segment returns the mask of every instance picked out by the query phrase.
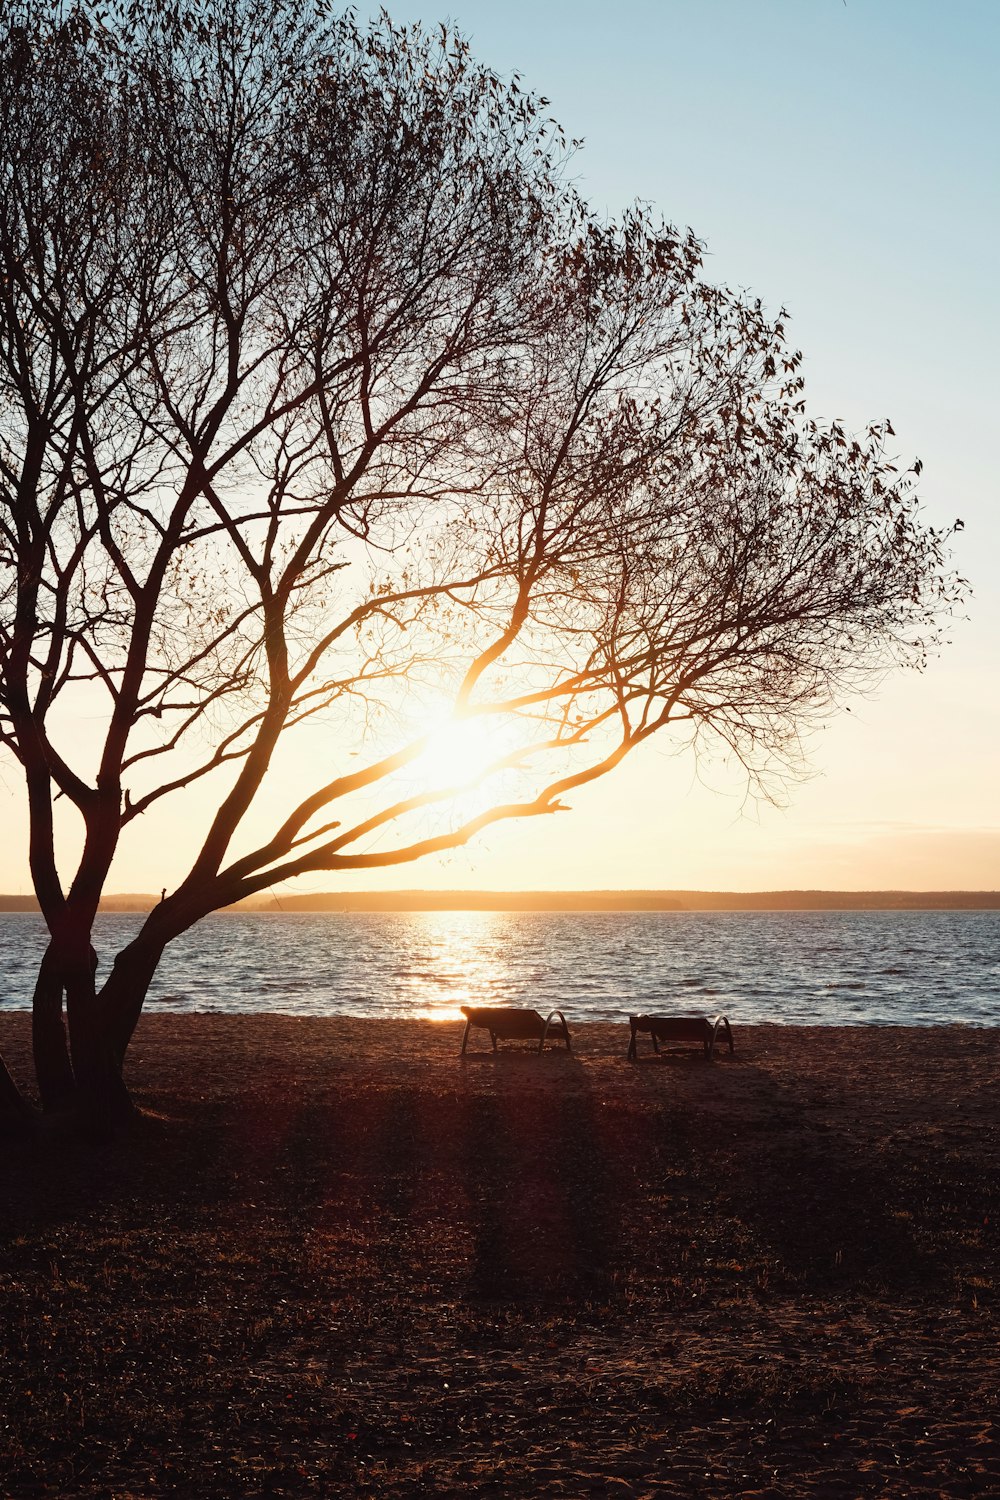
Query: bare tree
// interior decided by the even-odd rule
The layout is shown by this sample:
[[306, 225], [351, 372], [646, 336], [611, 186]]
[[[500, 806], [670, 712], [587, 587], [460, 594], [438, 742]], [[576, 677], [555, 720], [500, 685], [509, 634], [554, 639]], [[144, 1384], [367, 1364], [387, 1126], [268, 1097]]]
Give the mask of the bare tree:
[[[366, 30], [314, 0], [208, 0], [179, 7], [164, 0], [113, 14], [23, 0], [9, 10], [0, 47], [0, 739], [23, 771], [30, 813], [30, 870], [50, 936], [34, 996], [35, 1062], [43, 1105], [127, 1103], [121, 1063], [165, 945], [207, 913], [304, 872], [373, 869], [462, 845], [490, 823], [557, 812], [573, 789], [606, 773], [653, 733], [722, 737], [758, 786], [794, 759], [799, 730], [874, 672], [924, 659], [962, 586], [946, 572], [945, 536], [920, 522], [910, 486], [886, 458], [887, 423], [858, 438], [806, 418], [798, 356], [758, 304], [703, 282], [698, 241], [636, 209], [615, 225], [596, 221], [565, 183], [566, 144], [538, 101], [474, 63], [459, 39], [380, 21]], [[215, 812], [184, 880], [154, 909], [98, 987], [91, 927], [124, 827], [203, 778], [218, 790]], [[432, 772], [422, 711], [445, 703], [456, 733], [486, 724], [491, 755], [469, 766], [468, 786]], [[268, 780], [279, 740], [307, 721], [327, 726], [330, 776], [291, 795]], [[57, 865], [52, 804], [60, 796], [80, 813], [82, 846], [68, 882]], [[74, 747], [73, 711], [82, 701], [104, 729], [92, 764]], [[263, 843], [246, 833], [249, 815], [285, 801]]]

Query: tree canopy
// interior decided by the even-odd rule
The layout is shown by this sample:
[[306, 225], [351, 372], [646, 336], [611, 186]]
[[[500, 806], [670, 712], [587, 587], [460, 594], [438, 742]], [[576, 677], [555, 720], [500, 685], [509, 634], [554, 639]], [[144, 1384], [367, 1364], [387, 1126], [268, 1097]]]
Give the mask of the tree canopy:
[[[36, 1067], [46, 1104], [115, 1079], [163, 946], [206, 913], [304, 872], [370, 869], [461, 845], [495, 821], [550, 814], [655, 733], [723, 742], [758, 786], [795, 759], [801, 729], [890, 666], [923, 663], [963, 587], [947, 570], [946, 534], [923, 521], [912, 487], [919, 468], [896, 470], [886, 421], [857, 436], [807, 415], [798, 353], [759, 302], [705, 281], [697, 238], [634, 207], [612, 223], [595, 216], [570, 185], [568, 143], [538, 100], [475, 62], [459, 37], [379, 20], [367, 26], [314, 0], [162, 0], [115, 9], [20, 0], [5, 11], [0, 70], [0, 741], [23, 774], [30, 811], [30, 871], [51, 938], [35, 995]], [[97, 987], [91, 924], [124, 828], [202, 779], [217, 795], [189, 868]], [[330, 736], [323, 773], [279, 802], [267, 776], [281, 738], [309, 721]], [[79, 812], [81, 843], [71, 868], [59, 867], [52, 813], [57, 796]], [[82, 703], [102, 732], [95, 755], [81, 749], [74, 723]], [[278, 810], [266, 837], [248, 832], [261, 804]], [[449, 759], [435, 722], [463, 749]]]

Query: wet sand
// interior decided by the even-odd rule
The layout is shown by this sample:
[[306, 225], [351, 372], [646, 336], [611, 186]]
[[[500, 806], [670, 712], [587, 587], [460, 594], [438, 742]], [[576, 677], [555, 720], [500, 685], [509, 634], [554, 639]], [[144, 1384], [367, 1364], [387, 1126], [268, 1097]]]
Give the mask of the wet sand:
[[[737, 1052], [706, 1063], [696, 1049], [626, 1062], [627, 1026], [574, 1026], [572, 1055], [507, 1046], [494, 1056], [479, 1032], [459, 1060], [460, 1025], [156, 1014], [141, 1021], [127, 1073], [144, 1118], [112, 1146], [46, 1139], [28, 1148], [4, 1147], [0, 1228], [0, 1494], [7, 1496], [879, 1496], [1000, 1494], [1000, 1364], [996, 1344], [997, 1220], [1000, 1209], [1000, 1029], [742, 1028], [733, 1018]], [[28, 1016], [0, 1016], [0, 1045], [16, 1077], [27, 1077]]]

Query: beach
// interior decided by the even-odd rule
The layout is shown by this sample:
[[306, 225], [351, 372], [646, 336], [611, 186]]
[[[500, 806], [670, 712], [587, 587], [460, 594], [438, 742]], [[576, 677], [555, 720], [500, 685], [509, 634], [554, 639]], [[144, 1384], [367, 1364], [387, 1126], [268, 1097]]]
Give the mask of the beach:
[[[4, 1357], [0, 1371], [0, 1492], [5, 1496], [879, 1496], [1000, 1494], [996, 1273], [1000, 1178], [1000, 1030], [976, 1027], [742, 1027], [734, 1017], [735, 1055], [689, 1048], [655, 1057], [643, 1036], [637, 1064], [626, 1062], [627, 1025], [572, 1026], [573, 1052], [507, 1045], [494, 1055], [480, 1032], [460, 1059], [461, 1023], [160, 1014], [142, 1019], [126, 1067], [141, 1118], [110, 1145], [46, 1135], [27, 1146], [5, 1144], [0, 1255]], [[29, 1078], [30, 1016], [0, 1015], [0, 1046], [15, 1077]]]

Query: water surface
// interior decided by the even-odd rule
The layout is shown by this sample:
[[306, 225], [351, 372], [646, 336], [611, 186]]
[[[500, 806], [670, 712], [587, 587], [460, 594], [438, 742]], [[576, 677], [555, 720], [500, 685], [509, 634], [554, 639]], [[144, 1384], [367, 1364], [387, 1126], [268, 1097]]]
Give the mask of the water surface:
[[[158, 1011], [454, 1018], [462, 1003], [530, 1005], [545, 1012], [557, 1005], [578, 1020], [619, 1020], [628, 1010], [721, 1011], [742, 1022], [928, 1025], [956, 1021], [1000, 1025], [1000, 911], [873, 911], [869, 912], [488, 912], [228, 914], [211, 917], [176, 941], [164, 957], [147, 1004]], [[40, 916], [28, 913], [0, 913], [0, 1009], [27, 1008], [45, 936]], [[132, 913], [101, 915], [96, 937], [103, 972], [142, 919]]]

